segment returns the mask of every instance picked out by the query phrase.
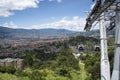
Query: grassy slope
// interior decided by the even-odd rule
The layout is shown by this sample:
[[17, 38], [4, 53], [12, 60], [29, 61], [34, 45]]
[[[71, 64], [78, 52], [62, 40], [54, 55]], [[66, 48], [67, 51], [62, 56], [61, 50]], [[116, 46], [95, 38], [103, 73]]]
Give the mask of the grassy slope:
[[2, 74], [4, 73], [0, 73], [0, 80], [29, 80], [28, 77], [18, 77], [14, 75], [6, 73]]
[[84, 63], [79, 62], [79, 65], [81, 70], [80, 71], [81, 75], [79, 76], [81, 76], [80, 80], [85, 80], [87, 76], [86, 72], [84, 68]]

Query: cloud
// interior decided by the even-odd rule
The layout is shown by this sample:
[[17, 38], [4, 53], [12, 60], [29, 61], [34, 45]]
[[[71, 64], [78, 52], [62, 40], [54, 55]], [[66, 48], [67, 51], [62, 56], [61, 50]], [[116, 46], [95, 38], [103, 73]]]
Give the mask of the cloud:
[[57, 1], [59, 3], [63, 2], [61, 1], [63, 0], [47, 0], [51, 2], [53, 1]]
[[59, 3], [63, 1], [61, 0], [57, 0], [58, 3], [59, 1]]
[[73, 17], [71, 20], [66, 19], [68, 18], [66, 17], [64, 17], [58, 21], [52, 23], [44, 24], [43, 24], [34, 25], [28, 28], [32, 29], [30, 28], [34, 29], [38, 29], [49, 28], [62, 29], [66, 29], [74, 31], [83, 31], [86, 21], [85, 18], [81, 18], [78, 16]]
[[0, 0], [0, 17], [7, 17], [14, 14], [12, 11], [15, 10], [23, 10], [29, 8], [37, 8], [38, 7], [37, 4], [39, 4], [40, 1], [44, 1], [42, 0]]
[[8, 22], [5, 23], [0, 25], [1, 26], [11, 28], [18, 28], [18, 26], [12, 21]]
[[[0, 17], [8, 17], [15, 14], [12, 12], [15, 10], [23, 10], [29, 8], [37, 8], [39, 3], [42, 1], [46, 1], [44, 0], [0, 0]], [[51, 2], [52, 1], [57, 1], [59, 3], [63, 1], [61, 0], [47, 0]]]
[[29, 26], [24, 27], [18, 26], [12, 21], [8, 22], [5, 23], [0, 25], [1, 26], [11, 28], [15, 28], [16, 30], [16, 28], [31, 29], [45, 29], [49, 28], [58, 29], [65, 29], [75, 31], [83, 31], [84, 30], [85, 22], [86, 24], [86, 19], [84, 18], [82, 18], [78, 16], [75, 16], [71, 19], [67, 19], [70, 17], [64, 17], [57, 21], [51, 23], [41, 24], [32, 25], [28, 27]]

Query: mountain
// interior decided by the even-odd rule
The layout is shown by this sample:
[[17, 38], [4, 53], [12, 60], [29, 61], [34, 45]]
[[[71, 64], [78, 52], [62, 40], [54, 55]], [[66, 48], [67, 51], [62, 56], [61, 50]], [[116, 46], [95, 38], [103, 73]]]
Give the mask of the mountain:
[[[16, 29], [8, 28], [0, 26], [0, 39], [48, 39], [59, 38], [63, 38], [73, 36], [77, 36], [79, 35], [89, 37], [87, 36], [92, 37], [99, 38], [99, 33], [100, 35], [99, 30], [95, 30], [86, 32], [79, 32], [71, 31], [63, 29], [54, 29], [50, 28], [46, 29], [29, 29], [31, 30], [27, 29]], [[115, 29], [112, 30], [106, 33], [108, 33], [108, 37], [110, 35], [113, 35], [114, 37], [115, 33]]]
[[39, 39], [43, 39], [58, 38], [64, 38], [69, 36], [74, 33], [76, 33], [76, 32], [63, 29], [49, 29], [51, 28], [47, 29], [29, 29], [31, 30], [25, 29], [16, 29], [8, 28], [0, 26], [0, 36], [1, 34], [0, 39], [37, 39], [35, 38]]
[[[82, 36], [89, 37], [100, 38], [100, 31], [98, 30], [91, 30], [93, 31], [81, 32], [73, 33], [72, 36], [76, 36], [81, 35]], [[110, 31], [107, 31], [107, 36], [108, 38], [112, 36], [114, 37], [115, 35], [115, 29], [114, 29]]]

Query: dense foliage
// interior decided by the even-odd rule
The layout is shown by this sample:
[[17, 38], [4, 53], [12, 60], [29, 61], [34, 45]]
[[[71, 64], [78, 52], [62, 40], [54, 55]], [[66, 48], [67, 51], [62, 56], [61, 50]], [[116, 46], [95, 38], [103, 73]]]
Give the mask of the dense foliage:
[[[94, 51], [93, 46], [97, 44], [97, 45], [99, 44], [99, 40], [95, 38], [84, 37], [82, 36], [78, 36], [76, 37], [72, 37], [68, 40], [61, 42], [55, 42], [51, 44], [46, 45], [38, 48], [31, 51], [28, 50], [22, 53], [19, 53], [14, 56], [15, 57], [23, 58], [25, 62], [25, 69], [21, 71], [15, 69], [10, 67], [8, 68], [7, 66], [6, 68], [1, 66], [0, 69], [0, 80], [8, 80], [10, 77], [10, 80], [100, 80], [100, 51]], [[111, 38], [108, 41], [109, 48], [108, 46], [109, 54], [109, 58], [111, 66], [111, 70], [112, 70], [113, 62], [114, 48], [113, 44], [114, 40], [115, 39]], [[77, 58], [73, 55], [74, 49], [71, 48], [71, 46], [76, 48], [79, 44], [82, 44], [86, 46], [86, 48], [90, 48], [86, 51], [80, 51], [79, 49], [80, 56]]]

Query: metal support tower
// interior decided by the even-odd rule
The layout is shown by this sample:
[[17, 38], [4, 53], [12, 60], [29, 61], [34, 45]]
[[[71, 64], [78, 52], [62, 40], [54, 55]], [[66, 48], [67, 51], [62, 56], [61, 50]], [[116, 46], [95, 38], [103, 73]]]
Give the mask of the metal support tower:
[[114, 66], [111, 80], [120, 80], [120, 10], [118, 10], [120, 9], [116, 10], [116, 15], [115, 22], [116, 28], [115, 41], [115, 48], [114, 61]]
[[100, 18], [100, 31], [101, 45], [101, 80], [110, 80], [110, 67], [108, 57], [107, 43], [106, 30], [105, 23], [103, 22], [105, 22], [104, 18], [104, 14], [102, 14], [102, 16]]

